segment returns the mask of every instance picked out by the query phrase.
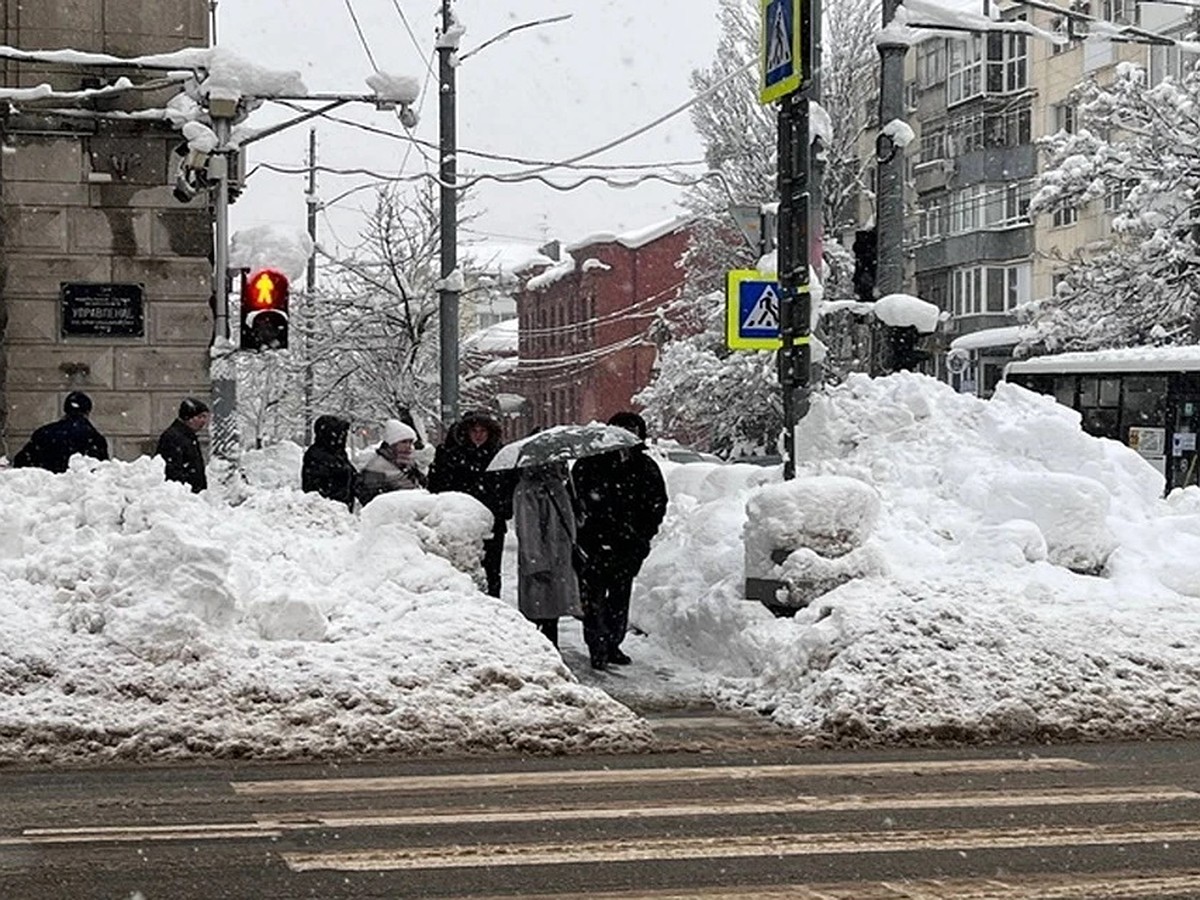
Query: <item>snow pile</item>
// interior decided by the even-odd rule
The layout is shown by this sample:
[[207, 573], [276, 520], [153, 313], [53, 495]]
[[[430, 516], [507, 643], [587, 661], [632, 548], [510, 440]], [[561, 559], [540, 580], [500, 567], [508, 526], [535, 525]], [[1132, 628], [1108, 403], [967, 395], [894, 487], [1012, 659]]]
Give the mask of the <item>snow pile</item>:
[[[776, 484], [763, 488], [750, 477], [738, 491], [710, 491], [696, 464], [685, 483], [669, 477], [673, 497], [666, 524], [639, 582], [632, 618], [658, 644], [711, 673], [702, 689], [727, 703], [755, 707], [811, 739], [867, 741], [1100, 737], [1200, 733], [1200, 553], [1200, 490], [1190, 488], [1163, 501], [1161, 476], [1128, 447], [1082, 433], [1075, 413], [1042, 396], [1002, 383], [991, 401], [981, 401], [924, 377], [905, 373], [875, 380], [860, 376], [813, 398], [811, 412], [797, 429], [798, 485], [815, 481], [815, 490]], [[828, 557], [871, 549], [875, 561], [786, 620], [742, 600], [743, 558], [736, 536], [745, 525], [751, 541], [766, 536], [787, 549], [801, 531], [827, 532], [838, 517], [846, 540]], [[795, 553], [771, 574], [784, 581], [806, 570], [816, 580], [811, 551]], [[878, 520], [872, 521], [870, 495], [878, 496]], [[760, 522], [747, 523], [746, 504]]]
[[[213, 491], [198, 496], [175, 484], [164, 484], [160, 460], [97, 463], [78, 458], [63, 476], [29, 469], [0, 471], [0, 507], [7, 513], [0, 534], [0, 759], [61, 761], [69, 758], [292, 757], [486, 749], [545, 751], [639, 747], [649, 738], [643, 722], [604, 693], [578, 684], [553, 648], [511, 608], [476, 591], [477, 539], [489, 529], [487, 511], [466, 495], [408, 492], [375, 500], [360, 521], [343, 507], [291, 488], [245, 487], [242, 503], [230, 507]], [[272, 464], [264, 480], [280, 477]]]

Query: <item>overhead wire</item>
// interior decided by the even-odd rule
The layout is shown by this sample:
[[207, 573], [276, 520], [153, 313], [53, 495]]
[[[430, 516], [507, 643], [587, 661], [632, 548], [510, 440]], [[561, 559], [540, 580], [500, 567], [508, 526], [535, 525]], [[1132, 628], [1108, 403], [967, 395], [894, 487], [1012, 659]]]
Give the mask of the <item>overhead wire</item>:
[[351, 0], [345, 0], [345, 4], [353, 23], [359, 39], [370, 64], [376, 73], [380, 71], [378, 66], [371, 51]]

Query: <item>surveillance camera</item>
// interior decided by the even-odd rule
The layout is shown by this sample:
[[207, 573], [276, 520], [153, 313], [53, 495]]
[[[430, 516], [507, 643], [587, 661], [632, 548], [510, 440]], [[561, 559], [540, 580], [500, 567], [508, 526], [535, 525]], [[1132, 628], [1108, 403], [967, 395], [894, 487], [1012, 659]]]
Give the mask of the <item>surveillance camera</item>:
[[415, 127], [418, 123], [418, 113], [409, 105], [405, 104], [400, 106], [397, 111], [397, 115], [402, 126], [410, 129]]
[[173, 195], [176, 200], [182, 203], [188, 203], [197, 193], [198, 189], [194, 182], [188, 178], [187, 170], [180, 170], [176, 178], [173, 190]]

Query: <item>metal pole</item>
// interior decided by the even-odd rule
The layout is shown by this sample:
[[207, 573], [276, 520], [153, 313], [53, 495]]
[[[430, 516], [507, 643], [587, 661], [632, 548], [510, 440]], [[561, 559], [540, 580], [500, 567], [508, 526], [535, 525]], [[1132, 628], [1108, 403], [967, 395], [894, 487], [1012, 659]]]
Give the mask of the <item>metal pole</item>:
[[[303, 392], [305, 445], [312, 443], [314, 376], [312, 353], [312, 334], [314, 322], [313, 307], [316, 285], [316, 256], [315, 251], [308, 258], [306, 272], [306, 293], [304, 305], [303, 328], [302, 336], [305, 362]], [[309, 176], [306, 200], [307, 208], [307, 232], [314, 245], [317, 237], [317, 142], [316, 128], [310, 129], [309, 152]]]
[[809, 164], [809, 101], [806, 93], [794, 92], [781, 99], [778, 115], [778, 185], [780, 197], [779, 217], [778, 272], [781, 287], [780, 314], [781, 347], [778, 360], [783, 409], [785, 454], [784, 477], [791, 480], [795, 473], [795, 426], [806, 407], [811, 354], [808, 342], [811, 312], [808, 290], [809, 276], [809, 198], [807, 193]]
[[236, 366], [235, 348], [230, 339], [228, 248], [229, 244], [228, 221], [229, 198], [228, 187], [230, 120], [226, 118], [214, 118], [214, 128], [218, 141], [218, 147], [210, 162], [209, 177], [215, 179], [213, 279], [215, 329], [211, 366], [212, 398], [211, 444], [213, 456], [236, 465], [239, 455], [239, 442], [237, 429]]
[[[458, 336], [459, 316], [459, 293], [451, 279], [457, 268], [456, 111], [455, 48], [450, 41], [443, 40], [438, 48], [439, 59], [440, 189], [440, 242], [441, 284], [439, 291], [440, 379], [440, 395], [442, 426], [447, 429], [458, 417], [458, 378], [459, 356]], [[452, 0], [442, 0], [442, 34], [449, 33], [455, 23], [451, 8]]]
[[[878, 174], [877, 215], [877, 270], [876, 287], [877, 297], [902, 291], [904, 275], [903, 240], [903, 178], [904, 152], [882, 131], [891, 121], [904, 119], [904, 66], [907, 44], [880, 41], [881, 73], [879, 113], [879, 134], [876, 157]], [[889, 328], [880, 328], [883, 338], [876, 357], [878, 364], [877, 374], [891, 372], [894, 365]], [[883, 0], [883, 24], [885, 28], [892, 21], [901, 0]]]

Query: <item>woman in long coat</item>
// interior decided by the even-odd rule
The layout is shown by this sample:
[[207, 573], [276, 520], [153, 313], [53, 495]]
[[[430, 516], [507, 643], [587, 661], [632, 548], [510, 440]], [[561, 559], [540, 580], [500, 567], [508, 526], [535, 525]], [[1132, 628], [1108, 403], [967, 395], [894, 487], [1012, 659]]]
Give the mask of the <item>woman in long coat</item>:
[[579, 588], [573, 562], [576, 526], [568, 471], [565, 462], [521, 469], [513, 499], [513, 514], [518, 544], [518, 608], [557, 647], [558, 619], [562, 616], [582, 616]]

